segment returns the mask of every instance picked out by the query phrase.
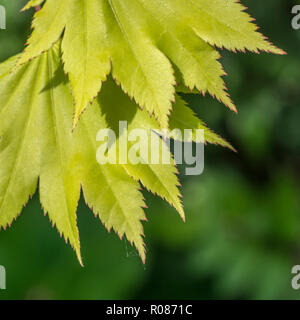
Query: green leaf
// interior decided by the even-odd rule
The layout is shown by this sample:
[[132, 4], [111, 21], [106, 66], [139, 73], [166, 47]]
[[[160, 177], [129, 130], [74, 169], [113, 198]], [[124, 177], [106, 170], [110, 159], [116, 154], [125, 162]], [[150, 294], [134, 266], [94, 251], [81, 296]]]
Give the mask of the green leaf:
[[68, 10], [70, 18], [66, 27], [63, 44], [63, 59], [65, 62], [65, 69], [69, 76], [71, 83], [75, 103], [74, 126], [76, 125], [80, 116], [87, 106], [97, 95], [101, 87], [102, 82], [106, 80], [106, 76], [110, 73], [110, 59], [109, 50], [104, 48], [106, 32], [106, 25], [103, 23], [101, 3], [99, 0], [79, 1], [73, 0], [71, 5]]
[[21, 211], [23, 206], [36, 189], [38, 177], [40, 177], [39, 184], [41, 203], [45, 212], [49, 214], [50, 220], [56, 225], [58, 230], [74, 248], [81, 263], [79, 239], [76, 221], [76, 210], [80, 192], [80, 183], [79, 176], [71, 170], [77, 164], [76, 157], [76, 145], [70, 130], [68, 130], [65, 105], [73, 103], [70, 94], [66, 95], [62, 86], [53, 87], [51, 82], [60, 62], [58, 57], [53, 57], [52, 50], [31, 63], [24, 66], [19, 70], [1, 79], [1, 100], [0, 107], [1, 113], [0, 130], [1, 134], [0, 153], [1, 162], [0, 171], [0, 226], [5, 227], [13, 221]]
[[168, 128], [168, 121], [175, 95], [175, 83], [174, 70], [178, 71], [185, 85], [191, 90], [196, 89], [204, 94], [208, 92], [236, 112], [235, 106], [228, 95], [226, 87], [222, 78], [225, 73], [219, 61], [220, 55], [214, 46], [235, 51], [247, 49], [254, 52], [265, 51], [280, 54], [285, 53], [271, 44], [260, 34], [242, 5], [235, 0], [152, 0], [47, 0], [42, 10], [35, 15], [33, 26], [34, 30], [28, 46], [18, 62], [21, 64], [35, 57], [51, 47], [66, 28], [63, 37], [63, 53], [65, 69], [71, 80], [75, 104], [74, 126], [77, 123], [80, 115], [97, 94], [110, 69], [109, 60], [112, 64], [112, 76], [129, 96], [134, 98], [140, 107], [155, 115], [161, 128]]
[[[169, 58], [177, 67], [183, 80], [184, 85], [191, 90], [195, 89], [204, 94], [208, 92], [211, 96], [215, 97], [231, 109], [236, 112], [236, 108], [229, 96], [224, 82], [222, 78], [225, 74], [221, 64], [218, 60], [220, 56], [219, 52], [196, 35], [191, 25], [187, 23], [187, 19], [182, 19], [186, 4], [181, 1], [180, 7], [177, 12], [176, 2], [160, 1], [155, 1], [139, 0], [145, 9], [143, 14], [153, 18], [152, 21], [157, 24], [161, 25], [163, 32], [156, 35], [156, 39], [158, 46]], [[179, 83], [179, 77], [176, 76], [177, 83]], [[188, 18], [191, 13], [187, 13]]]
[[147, 110], [151, 115], [154, 114], [162, 128], [168, 128], [168, 116], [172, 107], [171, 103], [174, 99], [175, 89], [174, 90], [175, 80], [171, 64], [165, 56], [155, 45], [151, 38], [154, 33], [160, 32], [152, 22], [152, 20], [145, 17], [139, 5], [134, 1], [130, 1], [109, 0], [110, 8], [106, 8], [107, 20], [111, 23], [113, 20], [112, 31], [108, 35], [111, 45], [111, 50], [113, 70], [113, 76], [122, 87], [124, 91], [134, 98], [139, 105]]
[[19, 66], [35, 58], [44, 52], [50, 49], [57, 41], [60, 37], [62, 32], [64, 29], [67, 18], [67, 14], [70, 2], [74, 0], [52, 0], [50, 1], [46, 1], [42, 9], [34, 14], [34, 19], [32, 25], [33, 31], [27, 42], [27, 46], [22, 54], [21, 54], [17, 64]]
[[[17, 216], [28, 199], [35, 191], [38, 177], [40, 177], [40, 197], [42, 206], [58, 229], [75, 249], [81, 263], [79, 239], [76, 223], [76, 211], [80, 193], [81, 183], [87, 202], [101, 218], [108, 229], [113, 227], [121, 237], [125, 232], [129, 242], [134, 242], [143, 260], [145, 260], [145, 252], [142, 237], [142, 226], [140, 222], [144, 217], [142, 208], [144, 204], [142, 196], [139, 190], [139, 184], [132, 180], [122, 167], [110, 166], [99, 166], [96, 160], [96, 134], [104, 121], [100, 114], [100, 110], [95, 106], [89, 110], [76, 132], [72, 133], [72, 97], [61, 67], [60, 58], [57, 47], [1, 80], [1, 124], [1, 147], [0, 225], [4, 227], [12, 222]], [[127, 195], [127, 191], [134, 197], [130, 200]]]
[[[31, 99], [35, 89], [34, 83], [36, 79], [35, 73], [38, 67], [38, 63], [31, 64], [30, 66], [23, 67], [16, 75], [8, 77], [7, 67], [17, 60], [14, 58], [1, 65], [1, 83], [0, 92], [1, 96], [0, 113], [0, 177], [0, 210], [2, 214], [0, 216], [0, 225], [4, 228], [11, 223], [21, 211], [23, 206], [27, 201], [30, 195], [34, 194], [37, 184], [39, 159], [39, 155], [36, 151], [39, 147], [38, 142], [33, 138], [37, 136], [37, 128], [34, 123], [27, 120], [34, 111], [36, 104], [31, 105]], [[29, 159], [27, 150], [33, 150]], [[22, 108], [20, 108], [20, 101], [22, 101]], [[7, 76], [3, 80], [3, 76]], [[31, 114], [27, 113], [31, 111]]]
[[[182, 16], [188, 17], [189, 24], [197, 35], [209, 44], [234, 51], [238, 50], [240, 51], [249, 50], [258, 53], [261, 51], [271, 52], [277, 54], [284, 54], [284, 52], [268, 42], [264, 36], [257, 31], [257, 26], [252, 21], [254, 20], [248, 14], [244, 12], [246, 8], [237, 0], [186, 0], [184, 7], [181, 0], [166, 0], [166, 2], [171, 4], [178, 13], [180, 9]], [[155, 0], [151, 3], [156, 3], [161, 0]]]
[[107, 229], [113, 228], [121, 238], [125, 234], [128, 240], [135, 245], [143, 262], [145, 262], [145, 248], [143, 240], [143, 229], [141, 221], [146, 219], [142, 209], [145, 205], [143, 197], [141, 193], [139, 184], [130, 178], [122, 166], [110, 164], [100, 166], [96, 160], [96, 154], [99, 144], [96, 140], [96, 136], [99, 128], [107, 128], [104, 118], [101, 114], [97, 100], [94, 105], [89, 109], [83, 117], [75, 133], [82, 135], [80, 148], [82, 153], [82, 166], [81, 170], [83, 170], [82, 187], [85, 199], [90, 208], [97, 214]]
[[[137, 129], [142, 129], [149, 133], [145, 139], [139, 141], [140, 145], [148, 150], [148, 157], [146, 160], [143, 154], [139, 154], [144, 163], [133, 164], [131, 163], [122, 164], [129, 175], [143, 184], [146, 189], [166, 200], [175, 208], [183, 219], [185, 219], [184, 211], [182, 206], [180, 193], [178, 187], [180, 184], [177, 177], [177, 170], [169, 150], [164, 141], [160, 139], [159, 149], [157, 155], [160, 159], [164, 153], [170, 160], [170, 164], [155, 163], [151, 163], [151, 131], [155, 135], [154, 131], [159, 131], [159, 126], [157, 122], [154, 118], [150, 118], [146, 111], [138, 109], [135, 103], [128, 99], [124, 93], [110, 80], [105, 85], [98, 98], [101, 109], [106, 118], [107, 126], [117, 132], [119, 129], [119, 120], [127, 121], [128, 125], [128, 132]], [[111, 107], [116, 100], [122, 106], [117, 113]], [[120, 141], [124, 137], [121, 133], [116, 143], [118, 145]], [[128, 150], [133, 146], [134, 142], [128, 142]], [[117, 153], [119, 156], [119, 149]]]
[[[110, 128], [116, 129], [120, 119], [129, 123], [128, 130], [143, 128], [149, 131], [160, 127], [154, 118], [150, 118], [146, 110], [140, 110], [134, 102], [110, 79], [104, 85], [101, 93], [83, 116], [76, 130], [72, 133], [72, 120], [73, 106], [69, 83], [63, 72], [60, 53], [60, 45], [56, 44], [53, 48], [36, 59], [16, 69], [14, 66], [18, 56], [0, 65], [0, 109], [1, 113], [0, 128], [1, 137], [0, 146], [0, 226], [5, 227], [15, 219], [36, 189], [38, 178], [41, 204], [58, 230], [74, 248], [81, 263], [80, 247], [76, 219], [76, 212], [81, 186], [86, 202], [100, 218], [109, 231], [112, 227], [121, 238], [125, 234], [128, 240], [136, 246], [143, 261], [145, 261], [145, 248], [143, 238], [143, 228], [141, 222], [146, 219], [143, 210], [145, 204], [140, 189], [139, 181], [149, 190], [167, 200], [184, 217], [178, 186], [177, 170], [173, 161], [169, 164], [141, 164], [136, 166], [128, 164], [114, 164], [99, 165], [96, 159], [96, 154], [101, 143], [96, 141], [97, 132], [101, 129]], [[110, 106], [116, 101], [120, 107], [118, 113]], [[169, 152], [163, 140], [160, 151]]]
[[[121, 239], [124, 235], [134, 245], [145, 262], [145, 251], [143, 225], [145, 204], [140, 188], [140, 183], [147, 189], [165, 199], [185, 218], [178, 185], [177, 170], [165, 140], [168, 136], [158, 137], [157, 132], [164, 128], [177, 129], [182, 133], [187, 129], [192, 129], [188, 141], [200, 142], [195, 133], [197, 129], [204, 129], [206, 142], [220, 145], [235, 150], [229, 143], [209, 129], [185, 104], [174, 90], [177, 83], [177, 90], [207, 93], [220, 100], [232, 110], [236, 110], [228, 94], [222, 77], [226, 74], [218, 60], [220, 56], [215, 47], [226, 48], [232, 50], [268, 51], [279, 54], [285, 53], [266, 41], [256, 28], [240, 3], [235, 0], [56, 0], [37, 1], [31, 0], [24, 9], [44, 3], [42, 9], [34, 14], [32, 34], [23, 53], [0, 65], [0, 226], [6, 228], [20, 213], [23, 207], [39, 185], [41, 205], [59, 231], [75, 250], [81, 264], [81, 258], [76, 213], [81, 190], [86, 201], [108, 230], [114, 229]], [[148, 157], [135, 150], [142, 162], [135, 165], [130, 163], [105, 164], [99, 165], [96, 155], [103, 142], [95, 140], [99, 129], [112, 129], [118, 131], [119, 121], [128, 121], [128, 130], [145, 129], [149, 136], [136, 142], [128, 142], [129, 149], [138, 146], [148, 149]], [[150, 136], [154, 134], [161, 140], [157, 156], [168, 155], [171, 160], [169, 164], [151, 164]], [[124, 131], [118, 133], [117, 139], [109, 148], [115, 148], [119, 156], [124, 148], [123, 140], [126, 136]], [[182, 140], [181, 134], [172, 138]], [[82, 114], [90, 103], [88, 110]]]

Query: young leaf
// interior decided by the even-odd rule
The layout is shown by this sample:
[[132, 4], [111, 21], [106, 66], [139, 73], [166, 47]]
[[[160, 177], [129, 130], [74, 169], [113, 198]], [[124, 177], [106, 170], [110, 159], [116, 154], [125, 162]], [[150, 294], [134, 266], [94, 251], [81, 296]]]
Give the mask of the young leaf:
[[[178, 188], [177, 170], [173, 161], [169, 164], [141, 164], [136, 166], [128, 164], [114, 164], [99, 165], [96, 159], [96, 154], [100, 143], [95, 140], [99, 129], [111, 128], [115, 129], [120, 119], [129, 123], [128, 130], [139, 128], [143, 128], [149, 131], [160, 128], [158, 124], [145, 110], [140, 110], [117, 86], [112, 80], [107, 81], [104, 85], [101, 93], [92, 106], [83, 116], [76, 130], [72, 134], [72, 114], [73, 110], [72, 99], [68, 81], [63, 72], [58, 44], [46, 53], [17, 69], [13, 68], [18, 56], [0, 65], [0, 110], [1, 114], [0, 127], [1, 140], [0, 145], [0, 226], [5, 227], [15, 219], [36, 189], [38, 178], [41, 203], [53, 223], [75, 249], [81, 263], [80, 247], [76, 219], [76, 212], [81, 186], [87, 203], [100, 218], [109, 231], [112, 227], [121, 238], [125, 233], [128, 240], [136, 246], [143, 261], [145, 260], [145, 248], [143, 240], [143, 228], [141, 222], [145, 217], [142, 208], [145, 206], [138, 180], [149, 190], [165, 199], [176, 208], [184, 219], [184, 214]], [[111, 106], [114, 101], [121, 106], [118, 114]], [[159, 152], [169, 152], [163, 140]]]
[[[135, 0], [54, 0], [38, 1], [30, 0], [24, 9], [43, 4], [43, 8], [34, 15], [33, 32], [23, 53], [0, 65], [0, 226], [5, 227], [11, 224], [36, 189], [39, 180], [40, 199], [43, 208], [59, 231], [74, 248], [81, 264], [80, 246], [76, 218], [76, 213], [81, 187], [87, 203], [101, 220], [108, 230], [114, 229], [120, 237], [125, 236], [134, 245], [145, 262], [145, 247], [143, 238], [144, 202], [139, 183], [152, 192], [159, 195], [173, 205], [184, 219], [176, 167], [172, 157], [169, 164], [151, 164], [149, 158], [153, 155], [149, 148], [149, 136], [163, 128], [178, 128], [180, 133], [187, 129], [193, 129], [187, 141], [200, 142], [195, 134], [195, 129], [203, 129], [205, 133], [205, 142], [219, 144], [234, 150], [232, 146], [205, 126], [175, 93], [175, 76], [180, 90], [207, 92], [235, 111], [235, 107], [229, 97], [222, 77], [225, 73], [219, 61], [219, 54], [213, 46], [234, 50], [267, 51], [279, 54], [285, 53], [266, 41], [244, 11], [244, 7], [236, 0]], [[142, 162], [135, 165], [130, 163], [105, 164], [99, 165], [96, 155], [101, 143], [95, 139], [99, 129], [118, 129], [119, 121], [128, 121], [128, 130], [144, 128], [149, 135], [136, 144], [131, 140], [127, 145], [132, 149], [138, 145], [147, 150], [149, 156], [135, 152]], [[125, 150], [122, 141], [125, 135], [124, 131], [118, 133], [117, 140], [109, 148], [115, 147], [118, 156]], [[156, 156], [171, 155], [168, 147], [162, 138]], [[116, 83], [121, 85], [122, 91], [111, 79], [105, 80], [110, 72]], [[88, 105], [92, 104], [78, 122], [79, 118]], [[173, 138], [183, 140], [181, 134]], [[75, 102], [75, 114], [73, 106], [73, 97]]]
[[[25, 66], [1, 79], [1, 120], [0, 124], [1, 134], [0, 155], [1, 159], [0, 174], [0, 226], [7, 227], [17, 216], [28, 199], [35, 191], [38, 177], [40, 177], [40, 197], [42, 206], [58, 229], [75, 249], [81, 263], [79, 239], [76, 223], [76, 211], [80, 193], [80, 184], [82, 184], [84, 193], [88, 203], [100, 217], [109, 230], [112, 226], [121, 237], [125, 233], [129, 241], [134, 242], [143, 260], [145, 259], [145, 252], [142, 237], [142, 226], [140, 222], [144, 217], [142, 209], [144, 202], [139, 190], [139, 185], [130, 178], [122, 167], [110, 166], [100, 166], [96, 161], [96, 133], [104, 122], [99, 115], [101, 111], [94, 106], [85, 116], [78, 130], [72, 135], [72, 98], [61, 65], [57, 46]], [[128, 200], [127, 191], [132, 194], [133, 198]]]
[[27, 42], [27, 46], [24, 51], [20, 56], [17, 62], [18, 67], [19, 66], [38, 56], [52, 47], [56, 43], [64, 29], [67, 18], [67, 14], [69, 9], [69, 4], [74, 0], [49, 0], [51, 1], [46, 1], [42, 9], [35, 13], [34, 18], [32, 25], [33, 31]]
[[[12, 76], [8, 76], [12, 66], [16, 59], [14, 58], [1, 65], [0, 70], [0, 77], [1, 81], [0, 92], [1, 96], [0, 113], [0, 185], [0, 226], [5, 228], [12, 223], [21, 212], [23, 206], [35, 191], [37, 184], [39, 169], [39, 145], [37, 127], [34, 118], [36, 113], [37, 103], [31, 103], [32, 96], [37, 89], [35, 84], [38, 67], [38, 62], [32, 63], [30, 66], [22, 67], [16, 75]], [[32, 150], [30, 157], [27, 150]], [[22, 106], [20, 109], [20, 103], [22, 100]]]
[[[141, 147], [149, 151], [146, 159], [143, 154], [138, 155], [144, 163], [133, 164], [129, 162], [123, 165], [128, 174], [136, 180], [141, 182], [146, 189], [166, 200], [175, 208], [183, 219], [185, 219], [184, 211], [181, 201], [181, 196], [178, 187], [180, 184], [177, 177], [177, 170], [169, 150], [164, 141], [157, 136], [159, 140], [159, 150], [156, 150], [156, 156], [160, 159], [163, 154], [170, 160], [170, 164], [162, 164], [161, 161], [157, 163], [151, 162], [151, 132], [155, 135], [154, 131], [159, 130], [159, 126], [157, 122], [154, 118], [150, 118], [146, 110], [141, 110], [137, 108], [136, 104], [129, 99], [121, 90], [120, 91], [110, 79], [104, 86], [98, 98], [98, 102], [107, 122], [107, 126], [117, 132], [119, 129], [119, 120], [127, 121], [128, 125], [128, 132], [137, 129], [142, 129], [149, 134], [139, 141]], [[111, 106], [117, 100], [121, 106], [117, 114]], [[122, 133], [118, 138], [116, 145], [123, 141]], [[128, 150], [133, 146], [134, 142], [128, 142]], [[119, 150], [117, 152], [119, 156]]]
[[[258, 53], [261, 51], [271, 52], [277, 54], [285, 54], [285, 52], [268, 42], [264, 36], [257, 31], [257, 26], [251, 22], [255, 20], [244, 12], [246, 8], [237, 0], [186, 0], [184, 7], [182, 0], [166, 0], [174, 9], [189, 20], [188, 24], [191, 26], [196, 34], [205, 41], [212, 45], [234, 51], [238, 50], [241, 51], [249, 50]], [[151, 3], [156, 3], [161, 2], [160, 0], [155, 0]]]
[[65, 62], [65, 70], [68, 72], [72, 87], [75, 103], [74, 126], [76, 125], [80, 116], [88, 104], [92, 102], [97, 95], [101, 87], [102, 82], [106, 80], [106, 76], [110, 73], [110, 57], [108, 49], [105, 46], [107, 31], [107, 26], [103, 23], [101, 3], [99, 0], [80, 1], [76, 0], [72, 0], [72, 5], [68, 8], [70, 18], [66, 26], [63, 44], [63, 59]]
[[145, 9], [144, 16], [152, 17], [152, 23], [160, 24], [164, 32], [157, 34], [156, 39], [158, 46], [170, 59], [176, 66], [181, 73], [175, 77], [179, 84], [179, 77], [183, 76], [183, 84], [191, 90], [195, 88], [204, 94], [207, 92], [212, 96], [216, 98], [230, 108], [231, 110], [236, 111], [236, 107], [231, 100], [224, 82], [222, 78], [225, 73], [219, 61], [220, 55], [215, 49], [197, 36], [192, 28], [183, 17], [182, 14], [176, 11], [172, 3], [168, 3], [165, 1], [155, 1], [139, 0]]
[[79, 239], [76, 221], [76, 210], [80, 192], [80, 182], [78, 174], [74, 173], [71, 169], [76, 166], [76, 144], [71, 132], [67, 130], [66, 103], [73, 104], [70, 95], [66, 95], [60, 86], [53, 88], [51, 81], [60, 62], [59, 58], [54, 59], [51, 51], [31, 63], [22, 67], [16, 72], [8, 75], [2, 79], [0, 88], [1, 96], [1, 116], [0, 127], [1, 133], [0, 156], [1, 160], [0, 175], [0, 226], [5, 227], [13, 221], [21, 211], [23, 205], [27, 202], [29, 197], [35, 192], [38, 177], [41, 177], [39, 182], [41, 204], [53, 223], [75, 249], [79, 260], [81, 262]]
[[174, 69], [180, 72], [185, 85], [192, 90], [195, 88], [204, 94], [208, 92], [236, 112], [236, 109], [228, 94], [222, 76], [226, 75], [218, 60], [220, 56], [214, 46], [231, 50], [265, 51], [280, 54], [285, 53], [271, 44], [258, 32], [249, 15], [244, 12], [244, 7], [236, 0], [125, 0], [47, 0], [41, 11], [36, 14], [33, 25], [34, 30], [28, 46], [18, 62], [21, 64], [35, 57], [44, 51], [49, 49], [66, 28], [63, 38], [63, 48], [65, 69], [71, 79], [75, 104], [74, 126], [77, 122], [80, 115], [97, 94], [110, 69], [108, 59], [112, 61], [112, 74], [124, 91], [158, 120], [160, 127], [168, 127], [168, 117], [171, 111], [175, 93], [175, 84]]
[[[81, 170], [83, 171], [82, 183], [82, 187], [85, 199], [88, 205], [101, 220], [109, 231], [112, 227], [121, 238], [125, 234], [128, 240], [135, 245], [143, 262], [145, 262], [145, 247], [143, 239], [143, 229], [141, 221], [146, 219], [142, 209], [145, 205], [142, 194], [140, 192], [140, 187], [138, 183], [132, 180], [122, 166], [110, 164], [100, 166], [96, 160], [96, 155], [99, 144], [96, 140], [96, 136], [99, 128], [107, 128], [105, 120], [101, 113], [97, 100], [94, 105], [85, 113], [75, 133], [82, 135], [79, 147], [82, 154]], [[71, 104], [69, 110], [71, 113]]]

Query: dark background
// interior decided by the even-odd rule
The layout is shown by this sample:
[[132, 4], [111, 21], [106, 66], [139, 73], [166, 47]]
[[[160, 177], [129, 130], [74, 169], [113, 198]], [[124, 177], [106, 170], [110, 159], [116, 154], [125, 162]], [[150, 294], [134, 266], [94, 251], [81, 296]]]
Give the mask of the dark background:
[[[37, 194], [10, 229], [0, 232], [0, 264], [7, 268], [7, 291], [0, 290], [0, 299], [129, 299], [133, 298], [172, 299], [300, 299], [300, 292], [291, 288], [291, 267], [300, 263], [300, 205], [299, 200], [300, 178], [300, 63], [299, 59], [300, 39], [300, 30], [296, 31], [291, 28], [291, 9], [298, 1], [276, 0], [259, 1], [242, 1], [256, 19], [263, 33], [271, 38], [274, 43], [288, 52], [287, 56], [223, 53], [222, 61], [228, 74], [225, 80], [240, 112], [237, 116], [209, 97], [195, 96], [185, 96], [192, 107], [208, 125], [228, 139], [238, 150], [237, 154], [215, 146], [206, 147], [205, 171], [201, 176], [191, 177], [181, 176], [187, 222], [183, 223], [175, 211], [161, 200], [145, 192], [149, 208], [146, 212], [149, 222], [144, 223], [148, 255], [146, 265], [142, 264], [135, 251], [125, 240], [121, 241], [115, 234], [107, 232], [81, 200], [78, 210], [78, 220], [85, 268], [81, 268], [72, 249], [66, 245], [41, 211]], [[22, 50], [30, 29], [30, 20], [34, 11], [18, 13], [25, 1], [17, 0], [0, 0], [7, 10], [7, 30], [0, 30], [0, 61]]]

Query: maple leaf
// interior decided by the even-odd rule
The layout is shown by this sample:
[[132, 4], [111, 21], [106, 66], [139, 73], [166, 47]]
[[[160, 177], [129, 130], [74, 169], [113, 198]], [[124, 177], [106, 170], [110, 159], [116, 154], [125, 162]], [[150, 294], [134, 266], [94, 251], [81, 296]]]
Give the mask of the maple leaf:
[[[0, 65], [0, 182], [0, 226], [6, 228], [18, 215], [28, 200], [34, 193], [39, 182], [40, 201], [43, 208], [59, 231], [74, 248], [81, 263], [80, 246], [76, 218], [76, 211], [81, 188], [87, 203], [100, 218], [109, 231], [112, 227], [121, 238], [125, 233], [128, 240], [136, 246], [143, 261], [145, 260], [145, 251], [143, 239], [143, 228], [141, 222], [145, 217], [142, 209], [145, 205], [140, 189], [139, 181], [150, 191], [165, 199], [174, 206], [184, 219], [184, 213], [178, 188], [179, 183], [175, 164], [117, 164], [99, 165], [95, 156], [100, 143], [96, 141], [97, 132], [101, 128], [111, 128], [116, 130], [120, 119], [129, 122], [128, 130], [141, 127], [147, 130], [159, 130], [159, 126], [154, 118], [150, 118], [146, 110], [141, 110], [110, 78], [104, 85], [101, 93], [83, 116], [76, 131], [72, 133], [72, 117], [73, 105], [68, 79], [63, 73], [60, 52], [60, 42], [51, 49], [18, 69], [14, 68], [18, 56], [11, 58]], [[178, 96], [170, 122], [176, 126], [180, 122], [179, 130], [204, 128], [203, 123], [191, 113]], [[224, 140], [205, 127], [209, 142], [216, 143], [230, 147]], [[170, 152], [162, 140], [160, 152]], [[110, 106], [116, 103], [120, 106], [118, 113]]]
[[222, 77], [225, 73], [219, 61], [220, 56], [215, 47], [225, 48], [234, 51], [247, 49], [255, 52], [264, 51], [280, 54], [285, 53], [271, 44], [259, 33], [250, 16], [244, 12], [245, 8], [236, 0], [101, 0], [47, 0], [41, 10], [35, 14], [32, 34], [28, 41], [28, 45], [18, 62], [20, 65], [36, 57], [50, 48], [60, 37], [64, 29], [62, 46], [65, 70], [69, 75], [75, 102], [74, 127], [80, 116], [90, 102], [95, 98], [112, 67], [112, 75], [126, 93], [135, 99], [138, 104], [158, 119], [160, 127], [167, 128], [169, 117], [175, 97], [175, 81], [174, 70], [178, 70], [185, 86], [213, 96], [235, 111], [236, 109], [228, 94]]
[[[114, 229], [121, 238], [125, 235], [130, 242], [135, 245], [143, 261], [145, 261], [145, 250], [142, 221], [146, 219], [143, 209], [145, 204], [140, 188], [140, 184], [175, 207], [181, 217], [185, 219], [180, 193], [176, 167], [165, 138], [183, 141], [184, 129], [191, 129], [187, 141], [217, 144], [235, 150], [229, 143], [209, 129], [187, 106], [175, 90], [175, 78], [178, 84], [177, 91], [207, 92], [235, 111], [222, 78], [224, 72], [218, 60], [220, 56], [215, 46], [235, 50], [268, 51], [279, 54], [284, 53], [271, 44], [260, 34], [240, 3], [234, 0], [164, 0], [88, 0], [30, 0], [24, 10], [43, 3], [42, 9], [36, 12], [33, 22], [33, 32], [23, 53], [12, 58], [0, 65], [0, 228], [10, 225], [39, 185], [41, 205], [59, 231], [76, 251], [78, 259], [82, 263], [76, 215], [81, 190], [87, 204], [100, 219], [108, 230]], [[152, 133], [158, 135], [163, 128], [178, 129], [174, 135], [161, 135], [158, 157], [166, 153], [171, 160], [169, 164], [151, 164], [140, 154], [141, 163], [135, 164], [120, 161], [116, 164], [99, 164], [95, 155], [103, 145], [96, 139], [99, 129], [113, 129], [115, 133], [121, 120], [128, 122], [128, 130], [143, 129], [150, 135], [138, 143], [150, 153], [148, 140]], [[118, 157], [124, 150], [124, 132], [119, 132], [117, 139], [110, 148], [115, 148]], [[204, 141], [196, 135], [196, 129], [204, 129]], [[127, 146], [136, 147], [131, 140]], [[83, 113], [90, 102], [91, 107]]]

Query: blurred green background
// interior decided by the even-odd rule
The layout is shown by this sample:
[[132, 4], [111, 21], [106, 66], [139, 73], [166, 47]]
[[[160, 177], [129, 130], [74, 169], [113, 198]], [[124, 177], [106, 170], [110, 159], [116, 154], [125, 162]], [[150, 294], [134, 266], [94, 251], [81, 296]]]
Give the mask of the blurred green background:
[[[296, 31], [291, 28], [291, 9], [298, 1], [277, 0], [252, 1], [242, 1], [256, 19], [265, 35], [269, 36], [276, 44], [288, 52], [287, 56], [223, 53], [222, 61], [228, 74], [225, 79], [231, 94], [239, 109], [239, 115], [233, 114], [222, 105], [207, 97], [187, 95], [183, 97], [208, 125], [228, 139], [239, 150], [237, 154], [215, 146], [206, 147], [205, 171], [201, 176], [189, 177], [181, 175], [187, 222], [183, 223], [174, 210], [162, 201], [145, 192], [149, 208], [146, 212], [149, 221], [144, 224], [148, 254], [145, 267], [141, 262], [136, 253], [125, 240], [121, 241], [112, 233], [108, 233], [81, 200], [78, 210], [78, 220], [85, 268], [81, 268], [71, 248], [66, 245], [41, 211], [37, 194], [29, 203], [22, 214], [10, 229], [0, 232], [0, 264], [7, 268], [7, 290], [0, 290], [0, 299], [161, 299], [300, 299], [300, 292], [291, 288], [291, 267], [300, 263], [300, 205], [299, 200], [300, 178], [300, 67], [299, 55], [300, 45], [300, 30]], [[25, 1], [17, 0], [0, 0], [7, 10], [7, 30], [0, 30], [0, 61], [22, 50], [30, 29], [30, 22], [33, 12], [18, 13]]]

